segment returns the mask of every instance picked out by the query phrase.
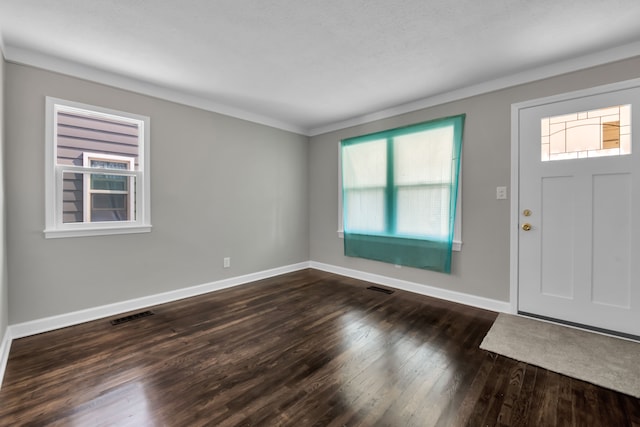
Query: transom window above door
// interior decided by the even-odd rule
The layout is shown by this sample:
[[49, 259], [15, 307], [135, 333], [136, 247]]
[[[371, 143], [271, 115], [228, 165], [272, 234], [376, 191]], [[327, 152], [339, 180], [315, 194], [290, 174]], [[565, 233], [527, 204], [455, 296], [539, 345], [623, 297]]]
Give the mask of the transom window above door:
[[541, 161], [550, 161], [598, 157], [627, 155], [631, 153], [631, 105], [620, 105], [593, 110], [543, 118], [541, 122]]

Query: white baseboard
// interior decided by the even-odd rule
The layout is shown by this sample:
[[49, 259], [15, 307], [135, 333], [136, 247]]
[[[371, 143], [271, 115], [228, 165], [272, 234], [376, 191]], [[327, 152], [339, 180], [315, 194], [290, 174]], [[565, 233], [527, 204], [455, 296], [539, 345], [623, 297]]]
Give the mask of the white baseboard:
[[111, 304], [21, 323], [9, 326], [9, 332], [12, 339], [16, 339], [62, 328], [119, 314], [170, 302], [236, 286], [304, 269], [309, 268], [309, 261], [249, 274], [186, 288]]
[[427, 296], [493, 311], [509, 313], [512, 308], [509, 302], [501, 301], [430, 286], [365, 272], [312, 261], [310, 261], [310, 267], [316, 269], [391, 287]]
[[309, 261], [222, 280], [186, 288], [78, 311], [12, 325], [8, 327], [0, 344], [0, 388], [4, 376], [12, 340], [58, 329], [145, 308], [236, 286], [308, 268], [312, 268], [391, 287], [415, 293], [498, 312], [510, 312], [510, 303], [462, 293], [365, 272], [312, 261]]
[[7, 328], [2, 339], [0, 343], [0, 387], [1, 389], [8, 360], [12, 339], [11, 332], [9, 328]]
[[[16, 339], [111, 316], [207, 293], [232, 287], [308, 268], [312, 268], [362, 280], [384, 285], [411, 292], [499, 312], [510, 312], [510, 304], [505, 302], [397, 279], [379, 275], [317, 262], [310, 261], [272, 269], [204, 284], [111, 304], [16, 324], [9, 326], [5, 339], [10, 343], [11, 339]], [[3, 345], [0, 350], [4, 350], [7, 346]]]

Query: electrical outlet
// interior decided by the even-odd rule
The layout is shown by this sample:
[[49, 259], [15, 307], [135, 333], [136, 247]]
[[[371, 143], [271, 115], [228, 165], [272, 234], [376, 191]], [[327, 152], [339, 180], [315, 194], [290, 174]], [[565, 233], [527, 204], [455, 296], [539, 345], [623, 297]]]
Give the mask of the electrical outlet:
[[230, 257], [227, 257], [223, 258], [223, 267], [225, 268], [229, 268], [231, 264], [231, 259]]
[[505, 186], [500, 186], [496, 187], [496, 199], [499, 200], [506, 200], [507, 198], [507, 187]]

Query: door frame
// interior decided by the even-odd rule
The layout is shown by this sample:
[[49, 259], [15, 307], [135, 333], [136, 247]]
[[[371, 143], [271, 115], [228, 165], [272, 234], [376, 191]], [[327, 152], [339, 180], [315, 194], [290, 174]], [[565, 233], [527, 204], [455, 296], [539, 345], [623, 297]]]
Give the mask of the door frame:
[[[569, 92], [515, 103], [511, 105], [511, 167], [510, 216], [510, 313], [518, 315], [519, 280], [519, 238], [520, 234], [519, 177], [520, 173], [519, 164], [520, 148], [519, 127], [521, 110], [533, 107], [595, 95], [638, 87], [640, 87], [640, 78], [639, 78]], [[632, 139], [634, 134], [634, 126], [632, 122]], [[632, 150], [636, 148], [632, 144]], [[635, 125], [640, 127], [640, 123]]]

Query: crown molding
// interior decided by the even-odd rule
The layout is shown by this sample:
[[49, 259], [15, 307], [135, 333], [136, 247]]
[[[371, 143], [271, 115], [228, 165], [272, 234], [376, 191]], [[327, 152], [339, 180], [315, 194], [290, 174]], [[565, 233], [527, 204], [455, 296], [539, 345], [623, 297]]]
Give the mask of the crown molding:
[[13, 46], [6, 46], [4, 51], [6, 60], [13, 63], [30, 66], [125, 90], [189, 106], [275, 128], [307, 136], [308, 129], [269, 117], [218, 103], [208, 98], [195, 95], [142, 80], [129, 77], [116, 73], [89, 66], [42, 53], [37, 51], [20, 48]]
[[593, 67], [631, 58], [640, 55], [640, 41], [590, 54], [569, 59], [488, 81], [403, 104], [369, 114], [315, 128], [309, 130], [308, 136], [314, 136], [395, 116], [446, 103], [503, 89]]
[[219, 103], [211, 99], [100, 69], [31, 50], [4, 45], [0, 30], [0, 49], [7, 61], [35, 67], [158, 98], [295, 133], [310, 137], [395, 116], [446, 103], [568, 73], [630, 58], [640, 55], [640, 41], [542, 66], [518, 73], [428, 97], [375, 112], [313, 128], [308, 128]]

